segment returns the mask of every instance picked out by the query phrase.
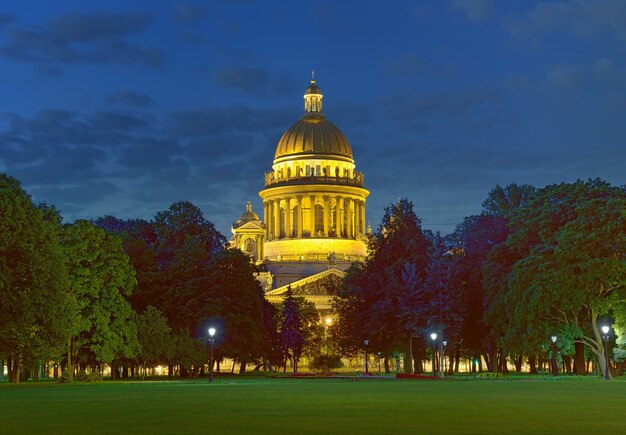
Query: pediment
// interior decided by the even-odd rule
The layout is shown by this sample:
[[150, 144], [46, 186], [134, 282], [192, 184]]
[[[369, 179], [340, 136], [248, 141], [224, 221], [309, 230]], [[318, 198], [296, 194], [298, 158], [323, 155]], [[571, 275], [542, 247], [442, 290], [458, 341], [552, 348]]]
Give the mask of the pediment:
[[318, 273], [278, 288], [266, 293], [266, 297], [281, 297], [286, 293], [288, 288], [291, 288], [294, 296], [330, 296], [328, 290], [339, 285], [345, 276], [345, 272], [335, 268], [332, 268]]

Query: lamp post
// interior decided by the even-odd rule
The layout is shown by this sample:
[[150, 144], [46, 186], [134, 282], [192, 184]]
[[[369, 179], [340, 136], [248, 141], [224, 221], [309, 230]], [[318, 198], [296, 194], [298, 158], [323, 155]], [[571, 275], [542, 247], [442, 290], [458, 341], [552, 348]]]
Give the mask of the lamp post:
[[378, 357], [378, 369], [379, 375], [380, 377], [381, 369], [381, 358], [382, 352], [379, 352], [377, 353]]
[[445, 375], [445, 352], [447, 345], [447, 340], [442, 340], [442, 344], [441, 363], [441, 368], [442, 366], [441, 373], [441, 374], [442, 379]]
[[430, 334], [430, 338], [431, 338], [433, 343], [432, 346], [433, 351], [432, 360], [432, 364], [433, 376], [436, 376], [436, 365], [435, 361], [436, 355], [436, 349], [435, 345], [437, 337], [437, 333], [434, 332]]
[[368, 369], [368, 349], [367, 347], [369, 343], [369, 340], [367, 339], [364, 340], [365, 350], [365, 373], [368, 374], [369, 374]]
[[610, 326], [608, 325], [602, 325], [601, 327], [602, 335], [602, 339], [604, 343], [605, 358], [605, 362], [604, 379], [606, 380], [610, 380], [609, 373], [609, 366], [608, 345], [608, 341], [610, 337], [609, 333], [610, 331]]
[[552, 345], [551, 346], [552, 348], [551, 369], [553, 377], [558, 375], [558, 368], [556, 356], [556, 346], [557, 338], [556, 334], [551, 336]]
[[214, 336], [216, 332], [215, 328], [212, 327], [208, 329], [209, 337], [208, 342], [209, 340], [210, 348], [210, 367], [209, 382], [213, 382], [213, 352], [214, 340], [215, 342]]

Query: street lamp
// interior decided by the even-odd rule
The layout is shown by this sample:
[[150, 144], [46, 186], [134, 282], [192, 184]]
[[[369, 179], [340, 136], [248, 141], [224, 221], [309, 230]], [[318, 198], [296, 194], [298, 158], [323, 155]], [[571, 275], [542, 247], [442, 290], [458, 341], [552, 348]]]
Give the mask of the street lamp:
[[209, 370], [210, 368], [209, 382], [213, 382], [213, 352], [214, 340], [215, 342], [214, 336], [216, 332], [215, 328], [212, 327], [208, 329], [209, 337], [208, 342], [209, 340], [210, 348], [210, 365]]
[[602, 335], [602, 339], [604, 343], [605, 357], [605, 366], [604, 377], [605, 381], [610, 379], [609, 374], [609, 366], [608, 345], [608, 341], [610, 337], [609, 333], [610, 331], [610, 326], [608, 325], [602, 325], [601, 327]]
[[382, 352], [379, 352], [377, 353], [378, 357], [378, 368], [379, 376], [381, 373], [381, 358]]
[[556, 355], [556, 348], [557, 336], [552, 334], [551, 339], [552, 343], [551, 347], [552, 347], [551, 369], [553, 376], [557, 376], [558, 374], [558, 369]]
[[436, 366], [435, 361], [436, 353], [436, 349], [435, 345], [437, 337], [437, 333], [434, 332], [430, 334], [430, 338], [431, 338], [433, 343], [432, 348], [433, 349], [432, 362], [433, 376], [436, 376]]
[[369, 340], [367, 339], [364, 340], [365, 350], [365, 373], [368, 374], [369, 374], [368, 369], [368, 349], [367, 347], [369, 343]]

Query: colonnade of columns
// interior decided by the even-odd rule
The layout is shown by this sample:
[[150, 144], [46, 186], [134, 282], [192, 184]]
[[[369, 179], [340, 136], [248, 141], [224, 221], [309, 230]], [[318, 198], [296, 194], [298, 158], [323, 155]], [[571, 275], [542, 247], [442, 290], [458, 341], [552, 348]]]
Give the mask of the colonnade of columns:
[[[269, 199], [264, 202], [264, 215], [267, 231], [267, 241], [282, 238], [322, 237], [334, 237], [354, 239], [360, 234], [365, 234], [365, 199], [336, 195], [314, 195], [298, 195], [276, 199]], [[309, 205], [306, 209], [303, 204]], [[306, 221], [307, 225], [302, 225]]]

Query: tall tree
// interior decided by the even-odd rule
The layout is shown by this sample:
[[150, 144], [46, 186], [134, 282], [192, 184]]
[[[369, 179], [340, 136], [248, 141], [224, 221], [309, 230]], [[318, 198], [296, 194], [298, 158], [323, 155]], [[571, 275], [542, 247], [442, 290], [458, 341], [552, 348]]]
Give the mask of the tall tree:
[[131, 294], [136, 283], [134, 271], [118, 237], [105, 231], [85, 220], [80, 220], [64, 227], [62, 240], [66, 255], [66, 265], [69, 277], [69, 293], [76, 301], [71, 337], [68, 342], [68, 377], [73, 375], [73, 362], [77, 360], [84, 365], [97, 365], [104, 362], [110, 363], [117, 357], [133, 358], [138, 351], [137, 335], [133, 309], [127, 299]]
[[[428, 259], [429, 242], [422, 231], [420, 220], [414, 212], [412, 203], [406, 199], [401, 199], [396, 203], [387, 207], [379, 229], [369, 240], [369, 256], [363, 264], [354, 265], [348, 273], [345, 281], [334, 300], [333, 305], [339, 317], [337, 326], [338, 338], [345, 352], [353, 354], [360, 350], [364, 350], [364, 340], [368, 339], [368, 349], [381, 352], [387, 356], [398, 350], [403, 351], [408, 350], [408, 343], [418, 325], [408, 324], [420, 320], [406, 315], [405, 304], [411, 293], [417, 290], [415, 283], [423, 281]], [[414, 276], [407, 279], [409, 268]], [[386, 371], [388, 366], [386, 357]]]
[[171, 344], [172, 338], [171, 333], [171, 329], [166, 319], [159, 310], [152, 306], [148, 306], [145, 311], [137, 316], [137, 333], [138, 339], [141, 349], [138, 355], [138, 359], [144, 368], [144, 373], [147, 368], [166, 363], [168, 359], [167, 356], [171, 349]]
[[73, 301], [66, 292], [67, 284], [63, 253], [59, 243], [60, 228], [58, 214], [44, 205], [36, 207], [16, 179], [0, 173], [0, 354], [12, 360], [12, 368], [9, 378], [11, 382], [19, 382], [21, 370], [28, 366], [32, 367], [43, 361], [57, 357], [66, 339], [71, 317], [70, 312]]
[[[575, 331], [575, 339], [596, 355], [599, 369], [604, 372], [604, 347], [598, 328], [598, 319], [602, 316], [610, 316], [613, 309], [623, 304], [626, 290], [626, 267], [624, 263], [626, 220], [623, 211], [626, 206], [626, 188], [612, 187], [601, 179], [547, 186], [539, 191], [528, 206], [515, 214], [512, 224], [513, 232], [505, 243], [515, 258], [509, 273], [493, 274], [500, 280], [492, 280], [489, 284], [505, 292], [502, 317], [509, 318], [509, 328], [536, 340], [547, 340], [551, 330]], [[503, 276], [508, 285], [503, 288]]]
[[284, 299], [281, 316], [282, 320], [280, 327], [280, 333], [281, 347], [285, 358], [291, 357], [293, 362], [293, 367], [294, 373], [297, 372], [297, 368], [298, 362], [301, 356], [305, 341], [303, 334], [303, 328], [301, 314], [299, 305], [293, 295], [293, 292], [289, 286]]

